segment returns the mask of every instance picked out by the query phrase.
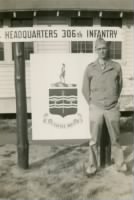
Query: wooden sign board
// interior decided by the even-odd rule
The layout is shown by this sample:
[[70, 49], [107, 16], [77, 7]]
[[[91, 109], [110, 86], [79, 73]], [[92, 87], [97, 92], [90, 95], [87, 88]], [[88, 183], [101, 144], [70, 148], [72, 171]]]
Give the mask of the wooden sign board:
[[95, 56], [88, 54], [89, 55], [77, 54], [33, 54], [31, 57], [31, 87], [32, 91], [31, 95], [32, 109], [32, 132], [33, 140], [39, 140], [72, 139], [90, 139], [89, 122], [89, 110], [88, 105], [83, 96], [82, 91], [82, 85], [84, 72], [87, 65], [95, 59]]

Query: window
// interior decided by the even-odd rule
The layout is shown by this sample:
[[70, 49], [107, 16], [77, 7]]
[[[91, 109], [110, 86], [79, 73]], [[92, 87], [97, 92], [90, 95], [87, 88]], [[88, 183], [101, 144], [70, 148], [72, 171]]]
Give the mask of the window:
[[71, 26], [93, 26], [93, 19], [91, 18], [72, 18], [71, 21]]
[[[0, 43], [0, 61], [3, 61], [4, 59], [4, 45], [1, 41]], [[4, 27], [3, 26], [3, 20], [0, 20], [0, 28]]]
[[108, 27], [106, 26], [111, 27], [122, 27], [122, 19], [120, 18], [101, 18], [101, 26], [103, 26], [103, 27], [105, 26]]
[[32, 27], [33, 25], [33, 20], [31, 19], [12, 19], [11, 24], [12, 27]]
[[92, 53], [93, 51], [93, 42], [88, 41], [90, 42], [84, 41], [73, 41], [72, 44], [72, 53]]
[[116, 41], [112, 42], [114, 41], [108, 43], [109, 47], [109, 55], [111, 59], [121, 59], [122, 57], [121, 48], [122, 50], [122, 42]]
[[[121, 59], [122, 57], [122, 42], [120, 41], [112, 41], [110, 42], [109, 43], [109, 48], [110, 52], [109, 50], [109, 55], [111, 59]], [[120, 18], [102, 18], [101, 21], [101, 26], [104, 27], [120, 27], [121, 29], [122, 25], [122, 19]]]
[[[74, 53], [92, 53], [93, 51], [93, 42], [91, 41], [72, 41], [71, 44], [71, 52]], [[72, 26], [93, 26], [93, 19], [91, 18], [72, 18], [71, 23]]]
[[28, 43], [24, 43], [24, 56], [26, 60], [30, 60], [30, 54], [33, 53], [33, 42], [26, 42]]
[[[12, 27], [32, 27], [33, 25], [33, 20], [31, 19], [12, 19]], [[33, 47], [33, 42], [25, 42], [24, 45], [24, 56], [25, 60], [29, 60], [30, 58], [30, 54], [34, 52]], [[14, 61], [14, 56], [13, 45], [15, 44], [12, 44], [12, 58]]]
[[[25, 42], [24, 45], [24, 56], [25, 60], [30, 60], [30, 54], [33, 53], [33, 42]], [[14, 43], [12, 43], [12, 60], [14, 60], [14, 52], [13, 47], [14, 49]]]
[[4, 59], [4, 47], [3, 43], [0, 42], [0, 61], [3, 61]]
[[0, 20], [0, 28], [3, 27], [3, 20]]

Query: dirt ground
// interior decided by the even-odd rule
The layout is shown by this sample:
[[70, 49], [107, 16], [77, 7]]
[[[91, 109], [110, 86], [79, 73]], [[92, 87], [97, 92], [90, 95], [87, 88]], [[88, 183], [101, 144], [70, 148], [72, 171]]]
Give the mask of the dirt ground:
[[121, 142], [127, 164], [128, 164], [128, 173], [124, 174], [117, 172], [113, 164], [100, 170], [93, 178], [87, 178], [83, 172], [83, 164], [88, 158], [88, 145], [84, 143], [78, 144], [58, 144], [54, 143], [50, 145], [33, 143], [31, 140], [30, 121], [29, 122], [29, 139], [30, 143], [29, 154], [29, 164], [30, 166], [28, 170], [23, 170], [17, 167], [17, 161], [16, 134], [16, 124], [15, 120], [0, 120], [0, 200], [8, 199], [13, 200], [87, 200], [132, 200], [134, 196], [133, 191], [133, 174], [132, 170], [134, 158], [133, 153], [133, 117], [121, 118]]

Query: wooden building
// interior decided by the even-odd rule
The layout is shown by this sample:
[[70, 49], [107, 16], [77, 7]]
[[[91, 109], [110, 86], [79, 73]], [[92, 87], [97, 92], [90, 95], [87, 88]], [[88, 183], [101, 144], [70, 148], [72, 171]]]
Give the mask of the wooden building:
[[[121, 110], [132, 110], [134, 107], [133, 105], [134, 69], [134, 4], [133, 0], [63, 0], [0, 0], [0, 28], [11, 27], [20, 27], [43, 26], [78, 26], [109, 27], [120, 27], [124, 32], [124, 40], [122, 41], [111, 42], [111, 58], [121, 63], [123, 71], [124, 84], [121, 101]], [[14, 66], [13, 43], [1, 43], [0, 44], [0, 113], [15, 113], [16, 111], [15, 97], [14, 80]], [[77, 41], [73, 42], [63, 41], [62, 42], [56, 41], [46, 42], [31, 42], [25, 43], [25, 51], [26, 73], [26, 85], [28, 108], [28, 112], [30, 112], [30, 67], [29, 63], [30, 53], [86, 53], [90, 54], [94, 53], [94, 42], [90, 41]]]

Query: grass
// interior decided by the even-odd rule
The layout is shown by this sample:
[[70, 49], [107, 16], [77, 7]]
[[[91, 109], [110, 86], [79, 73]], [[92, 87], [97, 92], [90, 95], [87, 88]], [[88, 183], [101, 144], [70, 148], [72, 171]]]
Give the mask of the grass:
[[[93, 178], [88, 178], [84, 175], [83, 170], [83, 163], [88, 160], [88, 144], [77, 144], [59, 145], [55, 144], [51, 145], [43, 145], [38, 144], [30, 143], [29, 154], [29, 162], [30, 168], [26, 170], [19, 169], [17, 165], [17, 154], [16, 145], [12, 144], [2, 144], [0, 147], [0, 200], [16, 200], [24, 200], [95, 200], [114, 200], [112, 199], [121, 200], [133, 200], [133, 176], [131, 171], [132, 169], [134, 160], [133, 155], [133, 146], [129, 138], [123, 147], [124, 151], [125, 158], [129, 166], [129, 173], [126, 175], [116, 172], [113, 165], [105, 168], [100, 171]], [[0, 120], [0, 138], [3, 138], [3, 134], [9, 137], [13, 137], [16, 133], [16, 121], [12, 119], [13, 120], [9, 120]], [[127, 118], [121, 118], [121, 123], [122, 137], [125, 143], [126, 141], [126, 135], [133, 137], [133, 120], [132, 116]], [[29, 119], [28, 125], [30, 131], [31, 122]]]

